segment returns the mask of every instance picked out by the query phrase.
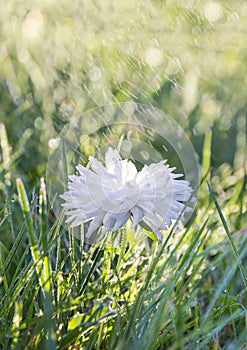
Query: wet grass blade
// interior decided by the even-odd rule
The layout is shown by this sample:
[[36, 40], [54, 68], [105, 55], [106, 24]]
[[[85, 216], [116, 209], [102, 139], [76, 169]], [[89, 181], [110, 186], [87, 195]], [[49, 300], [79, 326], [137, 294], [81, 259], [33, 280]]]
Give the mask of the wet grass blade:
[[219, 204], [211, 186], [209, 183], [210, 182], [207, 182], [210, 194], [213, 200], [220, 218], [223, 225], [225, 231], [228, 237], [231, 248], [236, 259], [236, 261], [237, 263], [242, 276], [243, 281], [245, 288], [246, 291], [247, 289], [247, 280], [242, 262], [239, 256], [238, 252], [236, 248], [233, 240], [232, 235], [229, 228], [225, 218]]

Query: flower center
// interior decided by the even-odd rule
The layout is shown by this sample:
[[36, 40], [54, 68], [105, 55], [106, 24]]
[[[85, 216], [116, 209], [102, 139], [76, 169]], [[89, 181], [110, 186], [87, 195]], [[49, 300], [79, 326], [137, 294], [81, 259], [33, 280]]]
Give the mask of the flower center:
[[137, 202], [139, 198], [139, 196], [140, 190], [138, 185], [136, 181], [134, 180], [129, 180], [131, 181], [127, 181], [124, 185], [124, 189], [123, 187], [124, 192], [124, 196], [126, 201], [128, 201], [131, 206], [135, 205]]

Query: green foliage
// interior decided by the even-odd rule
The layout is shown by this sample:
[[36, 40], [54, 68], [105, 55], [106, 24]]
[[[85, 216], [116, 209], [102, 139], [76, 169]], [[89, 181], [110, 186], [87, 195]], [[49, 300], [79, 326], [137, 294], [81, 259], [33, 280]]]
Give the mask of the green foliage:
[[[247, 220], [246, 171], [246, 20], [247, 8], [244, 1], [113, 1], [61, 1], [25, 1], [11, 0], [0, 4], [0, 190], [0, 349], [134, 349], [242, 349], [247, 346], [246, 303]], [[202, 165], [202, 181], [196, 211], [186, 227], [168, 231], [163, 244], [155, 241], [150, 232], [146, 241], [136, 242], [130, 227], [123, 232], [123, 245], [118, 249], [101, 246], [88, 247], [62, 226], [63, 212], [56, 220], [47, 201], [46, 188], [43, 178], [51, 142], [64, 125], [86, 110], [107, 103], [125, 101], [150, 103], [176, 119], [185, 130], [192, 141]], [[94, 145], [86, 140], [80, 150], [87, 159]]]
[[[237, 204], [230, 198], [221, 209], [211, 186], [209, 196], [206, 190], [200, 194], [199, 209], [203, 202], [207, 203], [205, 210], [201, 209], [188, 226], [184, 229], [170, 230], [163, 244], [151, 240], [135, 242], [128, 227], [125, 231], [121, 249], [107, 248], [103, 245], [88, 247], [61, 226], [62, 216], [55, 221], [51, 227], [48, 223], [49, 209], [47, 205], [45, 184], [41, 178], [38, 194], [30, 201], [27, 195], [22, 181], [17, 179], [18, 197], [14, 195], [11, 203], [12, 211], [6, 195], [6, 203], [1, 212], [1, 224], [3, 232], [8, 229], [12, 230], [11, 237], [0, 245], [0, 290], [1, 294], [0, 323], [0, 340], [2, 349], [71, 349], [75, 348], [96, 349], [178, 349], [198, 347], [211, 349], [227, 346], [239, 349], [246, 344], [246, 284], [245, 265], [247, 253], [246, 236], [245, 231], [232, 235], [223, 213], [225, 207], [229, 209]], [[10, 193], [12, 184], [8, 172], [6, 175], [5, 192]], [[223, 226], [225, 233], [223, 241], [220, 237], [212, 238]], [[242, 196], [242, 209], [246, 203], [246, 198]], [[211, 216], [207, 214], [210, 206]], [[7, 134], [3, 135], [7, 143]], [[239, 201], [239, 195], [234, 198]], [[24, 222], [20, 219], [23, 214]]]

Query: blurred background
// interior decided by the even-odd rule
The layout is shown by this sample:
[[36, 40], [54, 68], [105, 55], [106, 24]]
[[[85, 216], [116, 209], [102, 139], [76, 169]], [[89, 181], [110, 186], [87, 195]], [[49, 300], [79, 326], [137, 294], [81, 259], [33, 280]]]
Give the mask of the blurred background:
[[40, 176], [44, 176], [49, 151], [53, 149], [55, 136], [69, 120], [89, 109], [106, 103], [132, 101], [151, 104], [172, 117], [183, 127], [194, 146], [201, 161], [205, 135], [212, 135], [211, 166], [227, 178], [233, 186], [239, 178], [231, 176], [231, 169], [243, 169], [246, 150], [246, 125], [247, 47], [246, 43], [247, 25], [247, 1], [204, 1], [186, 0], [168, 1], [128, 0], [122, 1], [94, 0], [57, 1], [50, 0], [28, 1], [12, 0], [0, 2], [0, 121], [5, 124], [12, 154], [12, 162], [17, 176], [22, 176], [32, 187], [38, 183]]

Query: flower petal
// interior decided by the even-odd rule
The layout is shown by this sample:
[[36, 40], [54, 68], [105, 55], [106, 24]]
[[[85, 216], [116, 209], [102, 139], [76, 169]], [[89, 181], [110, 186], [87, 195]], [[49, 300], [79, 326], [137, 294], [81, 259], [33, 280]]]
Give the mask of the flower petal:
[[105, 160], [105, 166], [94, 157], [89, 157], [91, 170], [81, 165], [76, 167], [79, 174], [69, 176], [68, 191], [59, 196], [64, 200], [63, 206], [67, 217], [67, 221], [72, 227], [87, 223], [87, 230], [86, 235], [89, 237], [103, 224], [103, 234], [109, 231], [115, 231], [124, 226], [128, 219], [132, 216], [133, 220], [132, 226], [135, 227], [143, 221], [160, 239], [162, 238], [160, 230], [165, 230], [179, 217], [180, 213], [189, 211], [190, 207], [186, 206], [186, 202], [191, 201], [192, 190], [188, 181], [177, 179], [184, 175], [173, 173], [176, 168], [171, 168], [163, 161], [144, 166], [142, 170], [138, 173], [134, 164], [126, 159], [122, 160], [118, 151], [111, 148], [106, 151]]
[[113, 231], [115, 231], [124, 226], [127, 221], [128, 220], [130, 216], [130, 212], [127, 212], [120, 216], [118, 216], [114, 225]]
[[90, 238], [93, 233], [94, 232], [100, 227], [103, 221], [104, 215], [105, 217], [105, 212], [102, 213], [93, 219], [90, 223], [87, 232], [86, 230], [86, 234], [87, 238]]
[[90, 165], [93, 171], [97, 174], [101, 174], [101, 175], [105, 172], [106, 168], [103, 166], [101, 162], [100, 162], [95, 158], [91, 156], [89, 157], [90, 163]]
[[143, 216], [143, 212], [140, 207], [135, 206], [137, 207], [132, 208], [131, 210], [133, 217], [133, 221], [132, 226], [134, 229], [141, 220], [142, 222]]
[[120, 156], [118, 151], [117, 150], [113, 150], [110, 146], [106, 152], [105, 156], [105, 160], [106, 168], [107, 168], [112, 165], [112, 164], [121, 160], [122, 160]]

